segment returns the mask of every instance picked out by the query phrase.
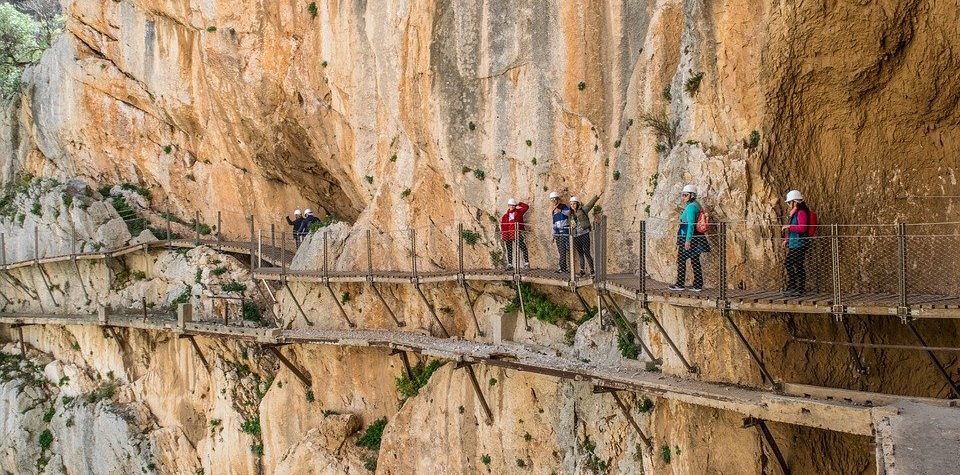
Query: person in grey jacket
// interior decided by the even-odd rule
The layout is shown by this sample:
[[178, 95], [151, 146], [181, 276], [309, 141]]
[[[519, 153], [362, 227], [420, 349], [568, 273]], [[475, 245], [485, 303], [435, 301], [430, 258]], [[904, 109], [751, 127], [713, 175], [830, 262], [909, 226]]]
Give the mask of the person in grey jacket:
[[591, 246], [590, 236], [591, 224], [589, 214], [600, 197], [599, 195], [594, 197], [585, 204], [581, 203], [578, 197], [574, 196], [570, 198], [571, 214], [571, 219], [574, 225], [574, 247], [577, 255], [579, 266], [579, 274], [581, 277], [586, 275], [585, 268], [585, 263], [589, 265], [589, 274], [594, 274], [594, 261], [590, 250]]

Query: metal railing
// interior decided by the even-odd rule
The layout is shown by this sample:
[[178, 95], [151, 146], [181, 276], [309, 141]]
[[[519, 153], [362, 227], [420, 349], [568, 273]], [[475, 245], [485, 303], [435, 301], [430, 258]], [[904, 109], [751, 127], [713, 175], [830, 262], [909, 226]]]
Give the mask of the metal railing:
[[[0, 232], [0, 267], [6, 269], [56, 258], [75, 259], [84, 256], [107, 256], [144, 246], [179, 247], [201, 244], [220, 250], [249, 253], [252, 270], [309, 273], [320, 275], [394, 276], [399, 279], [418, 279], [441, 275], [511, 274], [517, 276], [535, 276], [581, 285], [611, 282], [625, 284], [643, 294], [666, 291], [667, 286], [677, 283], [678, 259], [682, 246], [677, 237], [679, 223], [653, 218], [625, 230], [595, 214], [590, 232], [574, 228], [558, 229], [538, 223], [507, 225], [490, 222], [438, 223], [397, 230], [357, 229], [344, 226], [294, 234], [287, 225], [261, 225], [248, 217], [249, 236], [226, 237], [220, 232], [222, 219], [218, 211], [215, 226], [204, 225], [198, 212], [188, 221], [166, 213], [120, 216], [125, 226], [154, 231], [154, 238], [134, 245], [106, 248], [88, 230], [45, 231], [39, 227], [19, 232], [14, 238]], [[795, 294], [785, 295], [801, 304], [830, 305], [842, 312], [845, 306], [871, 304], [896, 309], [903, 317], [913, 305], [960, 306], [960, 223], [930, 223], [875, 225], [818, 225], [813, 235], [785, 241], [780, 225], [735, 223], [717, 223], [697, 238], [701, 245], [694, 254], [702, 273], [703, 299], [736, 299], [795, 290]], [[687, 259], [685, 293], [694, 285], [693, 259]]]

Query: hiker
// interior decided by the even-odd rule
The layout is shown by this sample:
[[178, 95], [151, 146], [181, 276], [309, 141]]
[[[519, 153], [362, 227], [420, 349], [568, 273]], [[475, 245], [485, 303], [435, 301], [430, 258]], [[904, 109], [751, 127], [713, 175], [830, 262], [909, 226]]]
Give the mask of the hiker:
[[696, 188], [688, 183], [682, 190], [681, 194], [684, 205], [684, 209], [681, 216], [676, 242], [678, 250], [677, 267], [677, 279], [675, 284], [668, 289], [676, 291], [685, 290], [686, 276], [686, 261], [690, 260], [694, 275], [693, 285], [688, 290], [699, 293], [703, 288], [703, 276], [701, 264], [699, 257], [702, 253], [711, 251], [709, 244], [703, 233], [697, 231], [697, 223], [703, 208], [697, 200]]
[[561, 202], [559, 194], [555, 192], [550, 192], [549, 198], [553, 204], [552, 215], [553, 240], [555, 241], [558, 250], [559, 258], [559, 266], [557, 272], [562, 273], [568, 272], [569, 236], [570, 236], [569, 219], [571, 212], [569, 207]]
[[306, 235], [310, 232], [313, 225], [319, 222], [319, 218], [314, 215], [311, 209], [307, 208], [304, 212], [304, 216], [303, 221], [300, 228], [300, 238], [301, 242], [305, 239]]
[[506, 247], [507, 261], [506, 269], [511, 271], [514, 267], [514, 240], [522, 258], [522, 265], [524, 269], [529, 269], [529, 259], [527, 246], [525, 240], [525, 231], [524, 216], [530, 206], [522, 201], [518, 203], [515, 199], [511, 198], [507, 202], [508, 209], [502, 216], [500, 222], [501, 237]]
[[591, 252], [591, 244], [590, 237], [591, 225], [589, 214], [598, 200], [600, 195], [594, 197], [585, 204], [582, 204], [577, 196], [570, 197], [570, 205], [572, 212], [571, 216], [574, 224], [574, 248], [576, 252], [579, 266], [579, 271], [578, 275], [582, 277], [586, 275], [585, 268], [585, 260], [589, 265], [589, 274], [594, 275], [594, 261]]
[[815, 218], [813, 213], [807, 205], [801, 193], [796, 190], [790, 190], [786, 196], [786, 201], [791, 207], [788, 223], [781, 228], [785, 234], [783, 244], [786, 250], [785, 265], [788, 278], [785, 292], [785, 296], [798, 296], [805, 292], [806, 275], [804, 261], [811, 242], [808, 238], [814, 234]]
[[300, 209], [295, 209], [293, 214], [295, 219], [291, 220], [289, 216], [287, 216], [285, 218], [288, 224], [292, 226], [292, 234], [294, 237], [297, 248], [301, 243], [301, 238], [299, 232], [301, 226], [303, 221], [302, 213]]

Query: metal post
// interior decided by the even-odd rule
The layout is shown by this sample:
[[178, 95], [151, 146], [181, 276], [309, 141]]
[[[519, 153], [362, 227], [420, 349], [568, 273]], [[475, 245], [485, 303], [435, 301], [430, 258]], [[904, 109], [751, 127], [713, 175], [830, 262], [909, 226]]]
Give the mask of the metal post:
[[842, 302], [841, 289], [840, 254], [839, 231], [839, 227], [834, 223], [831, 227], [831, 244], [832, 266], [832, 272], [833, 294], [834, 300], [832, 308], [833, 313], [836, 319], [842, 319], [845, 312]]
[[0, 232], [0, 263], [5, 269], [7, 265], [6, 251], [5, 246], [5, 234]]
[[285, 238], [287, 233], [281, 231], [280, 261], [280, 268], [281, 276], [286, 275], [286, 246], [287, 242]]
[[647, 274], [646, 256], [647, 246], [647, 224], [646, 220], [641, 220], [640, 225], [639, 250], [638, 253], [639, 261], [638, 266], [639, 288], [638, 292], [642, 303], [647, 302], [646, 274]]
[[39, 259], [39, 231], [38, 226], [35, 226], [34, 239], [34, 247], [35, 263], [38, 263]]
[[257, 231], [257, 269], [263, 268], [262, 267], [263, 241], [262, 228]]
[[464, 246], [463, 233], [464, 231], [462, 223], [458, 223], [458, 262], [459, 280], [463, 281], [465, 272], [464, 265]]
[[167, 244], [168, 250], [172, 248], [172, 234], [171, 215], [168, 206], [165, 216], [166, 224], [167, 240]]
[[277, 248], [276, 243], [276, 235], [275, 224], [271, 223], [270, 234], [271, 249], [275, 250]]
[[[199, 211], [195, 211], [194, 228], [195, 235], [195, 239], [198, 243], [200, 240], [200, 233], [199, 229], [200, 221], [200, 215]], [[251, 236], [251, 242], [253, 241], [252, 237], [252, 233]], [[252, 218], [251, 221], [252, 223]]]
[[373, 273], [372, 250], [372, 239], [371, 232], [368, 228], [365, 233], [367, 253], [367, 265], [368, 279], [372, 284], [373, 280]]
[[322, 274], [325, 282], [329, 278], [328, 275], [329, 271], [328, 266], [328, 249], [329, 231], [324, 231], [323, 234], [322, 246], [323, 248], [323, 263]]
[[418, 277], [416, 253], [416, 230], [412, 228], [409, 230], [410, 242], [411, 249], [410, 247], [411, 266], [413, 274], [413, 278], [415, 282], [419, 282]]
[[907, 227], [905, 223], [897, 223], [897, 229], [898, 251], [898, 289], [899, 303], [898, 314], [903, 322], [906, 322], [910, 314], [908, 303], [907, 288], [907, 258], [906, 235]]
[[575, 286], [575, 278], [576, 280], [574, 257], [574, 234], [575, 230], [572, 221], [568, 226], [568, 258], [569, 280], [572, 286]]
[[221, 211], [218, 210], [217, 213], [216, 236], [216, 239], [218, 251], [222, 251], [222, 218]]
[[309, 375], [295, 365], [287, 358], [283, 355], [278, 347], [272, 345], [266, 346], [278, 359], [286, 368], [290, 370], [299, 381], [309, 390], [312, 386], [311, 379]]
[[249, 217], [250, 248], [250, 266], [252, 270], [255, 266], [255, 250], [256, 252], [255, 243], [254, 216], [252, 214]]
[[513, 252], [512, 253], [513, 257], [512, 262], [514, 276], [518, 276], [520, 273], [520, 266], [521, 260], [519, 255], [520, 253], [520, 245], [519, 245], [521, 236], [520, 231], [519, 223], [513, 223], [514, 230], [513, 241], [511, 244]]
[[718, 251], [719, 278], [718, 287], [718, 294], [717, 303], [719, 308], [723, 308], [728, 307], [727, 290], [727, 262], [726, 258], [727, 240], [727, 223], [721, 221], [718, 225], [719, 240]]
[[147, 305], [146, 298], [142, 296], [141, 300], [142, 308], [142, 322], [146, 322], [148, 318], [147, 309]]

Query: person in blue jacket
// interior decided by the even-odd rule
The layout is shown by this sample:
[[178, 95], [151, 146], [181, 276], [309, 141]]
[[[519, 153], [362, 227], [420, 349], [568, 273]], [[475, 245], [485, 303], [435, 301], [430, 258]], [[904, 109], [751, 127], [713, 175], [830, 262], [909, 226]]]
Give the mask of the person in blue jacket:
[[693, 284], [688, 290], [699, 293], [703, 288], [703, 275], [701, 263], [699, 258], [700, 254], [711, 251], [709, 244], [704, 234], [696, 232], [696, 223], [702, 209], [701, 205], [697, 200], [697, 194], [694, 186], [687, 184], [683, 189], [681, 194], [684, 205], [676, 240], [678, 250], [677, 267], [677, 279], [675, 284], [669, 288], [674, 291], [685, 290], [686, 276], [686, 262], [690, 260], [694, 275]]
[[552, 228], [553, 238], [557, 246], [559, 257], [559, 266], [557, 272], [564, 273], [570, 271], [568, 266], [570, 238], [569, 218], [571, 214], [571, 209], [565, 204], [561, 202], [559, 194], [555, 192], [550, 192], [549, 197], [553, 205], [552, 211]]

